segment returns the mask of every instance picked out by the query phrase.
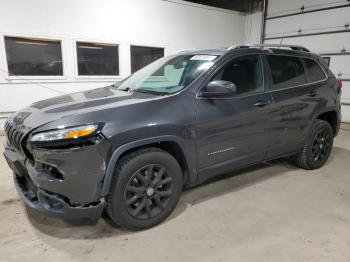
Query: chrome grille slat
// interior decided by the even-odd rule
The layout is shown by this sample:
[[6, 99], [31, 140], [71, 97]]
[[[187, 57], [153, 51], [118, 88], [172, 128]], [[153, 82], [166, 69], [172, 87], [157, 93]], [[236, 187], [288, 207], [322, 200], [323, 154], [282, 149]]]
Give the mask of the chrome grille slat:
[[5, 132], [8, 132], [9, 126], [8, 120], [7, 122], [6, 120], [4, 128]]
[[17, 147], [19, 147], [18, 140], [17, 140], [19, 132], [18, 133], [16, 129], [13, 134], [13, 141], [15, 145], [15, 147], [19, 148]]
[[21, 131], [18, 139], [20, 145], [23, 137], [23, 134]]
[[12, 122], [8, 121], [5, 122], [4, 130], [7, 136], [9, 144], [13, 146], [17, 151], [22, 152], [21, 141], [22, 143], [23, 134], [19, 129], [14, 126]]
[[9, 136], [12, 143], [13, 141], [13, 135], [14, 131], [15, 131], [13, 127], [12, 128], [11, 126]]
[[22, 151], [21, 142], [21, 132], [18, 132], [17, 139], [17, 141], [18, 149], [19, 147]]

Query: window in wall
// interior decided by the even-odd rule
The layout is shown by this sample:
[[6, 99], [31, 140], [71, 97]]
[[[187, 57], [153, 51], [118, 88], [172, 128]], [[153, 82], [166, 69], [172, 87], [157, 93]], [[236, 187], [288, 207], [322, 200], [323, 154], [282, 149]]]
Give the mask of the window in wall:
[[310, 77], [311, 82], [316, 82], [321, 80], [325, 80], [326, 78], [326, 76], [324, 72], [320, 66], [314, 61], [311, 59], [303, 59], [308, 70]]
[[133, 73], [154, 61], [164, 56], [164, 48], [147, 47], [143, 46], [131, 46], [131, 72]]
[[273, 83], [273, 89], [279, 89], [291, 87], [301, 85], [307, 83], [305, 72], [302, 63], [298, 57], [287, 56], [273, 55], [269, 55], [268, 60], [270, 67]]
[[76, 45], [77, 50], [78, 72], [78, 76], [114, 76], [119, 75], [119, 58], [118, 45], [112, 44], [89, 43], [85, 42], [77, 42]]
[[238, 95], [244, 94], [244, 95], [253, 93], [258, 92], [263, 90], [263, 75], [260, 56], [254, 55], [242, 56], [244, 57], [237, 58], [227, 64], [220, 70], [215, 74], [212, 80], [222, 80], [231, 82], [236, 85], [236, 91]]
[[32, 76], [63, 76], [62, 54], [61, 45], [61, 41], [55, 40], [47, 40], [30, 38], [12, 37], [5, 36], [5, 46], [9, 75]]

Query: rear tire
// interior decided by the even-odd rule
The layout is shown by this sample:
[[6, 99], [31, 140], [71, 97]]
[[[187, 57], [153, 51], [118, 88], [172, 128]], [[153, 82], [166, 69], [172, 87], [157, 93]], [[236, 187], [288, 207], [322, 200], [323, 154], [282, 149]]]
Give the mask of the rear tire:
[[332, 150], [333, 144], [334, 135], [333, 130], [330, 124], [326, 121], [317, 119], [313, 123], [309, 134], [307, 140], [306, 140], [300, 153], [295, 157], [295, 161], [296, 165], [304, 169], [308, 170], [317, 169], [323, 166], [329, 157]]
[[107, 212], [113, 222], [122, 227], [132, 230], [140, 230], [152, 227], [160, 223], [170, 215], [176, 206], [182, 191], [183, 182], [182, 177], [182, 171], [178, 163], [175, 158], [163, 150], [156, 148], [146, 148], [130, 153], [119, 160], [116, 166], [111, 185], [110, 191], [106, 199], [107, 203]]

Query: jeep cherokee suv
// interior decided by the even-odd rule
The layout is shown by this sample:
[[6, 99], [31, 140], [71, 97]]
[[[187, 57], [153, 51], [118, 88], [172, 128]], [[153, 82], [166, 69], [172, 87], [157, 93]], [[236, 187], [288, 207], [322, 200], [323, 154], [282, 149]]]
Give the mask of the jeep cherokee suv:
[[16, 113], [7, 120], [5, 127], [7, 138], [4, 155], [13, 172], [14, 182], [18, 192], [26, 205], [47, 214], [69, 219], [83, 218], [98, 219], [105, 209], [116, 224], [131, 230], [145, 229], [158, 224], [169, 216], [177, 204], [183, 188], [198, 184], [212, 177], [238, 168], [268, 160], [284, 157], [293, 158], [297, 165], [305, 169], [316, 169], [323, 165], [331, 153], [334, 136], [338, 133], [340, 122], [340, 104], [341, 86], [322, 58], [299, 46], [270, 46], [256, 45], [232, 47], [228, 49], [185, 51], [157, 60], [115, 85], [62, 96], [38, 102]]

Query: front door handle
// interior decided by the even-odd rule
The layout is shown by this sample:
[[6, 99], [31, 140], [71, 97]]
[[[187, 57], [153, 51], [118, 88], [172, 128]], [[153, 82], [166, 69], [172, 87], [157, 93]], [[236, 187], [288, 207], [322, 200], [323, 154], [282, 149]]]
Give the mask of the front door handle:
[[310, 91], [306, 94], [308, 95], [306, 96], [313, 97], [317, 96], [318, 93], [314, 90]]
[[261, 100], [257, 102], [253, 105], [256, 107], [263, 107], [271, 103], [269, 102], [271, 101], [267, 101]]

